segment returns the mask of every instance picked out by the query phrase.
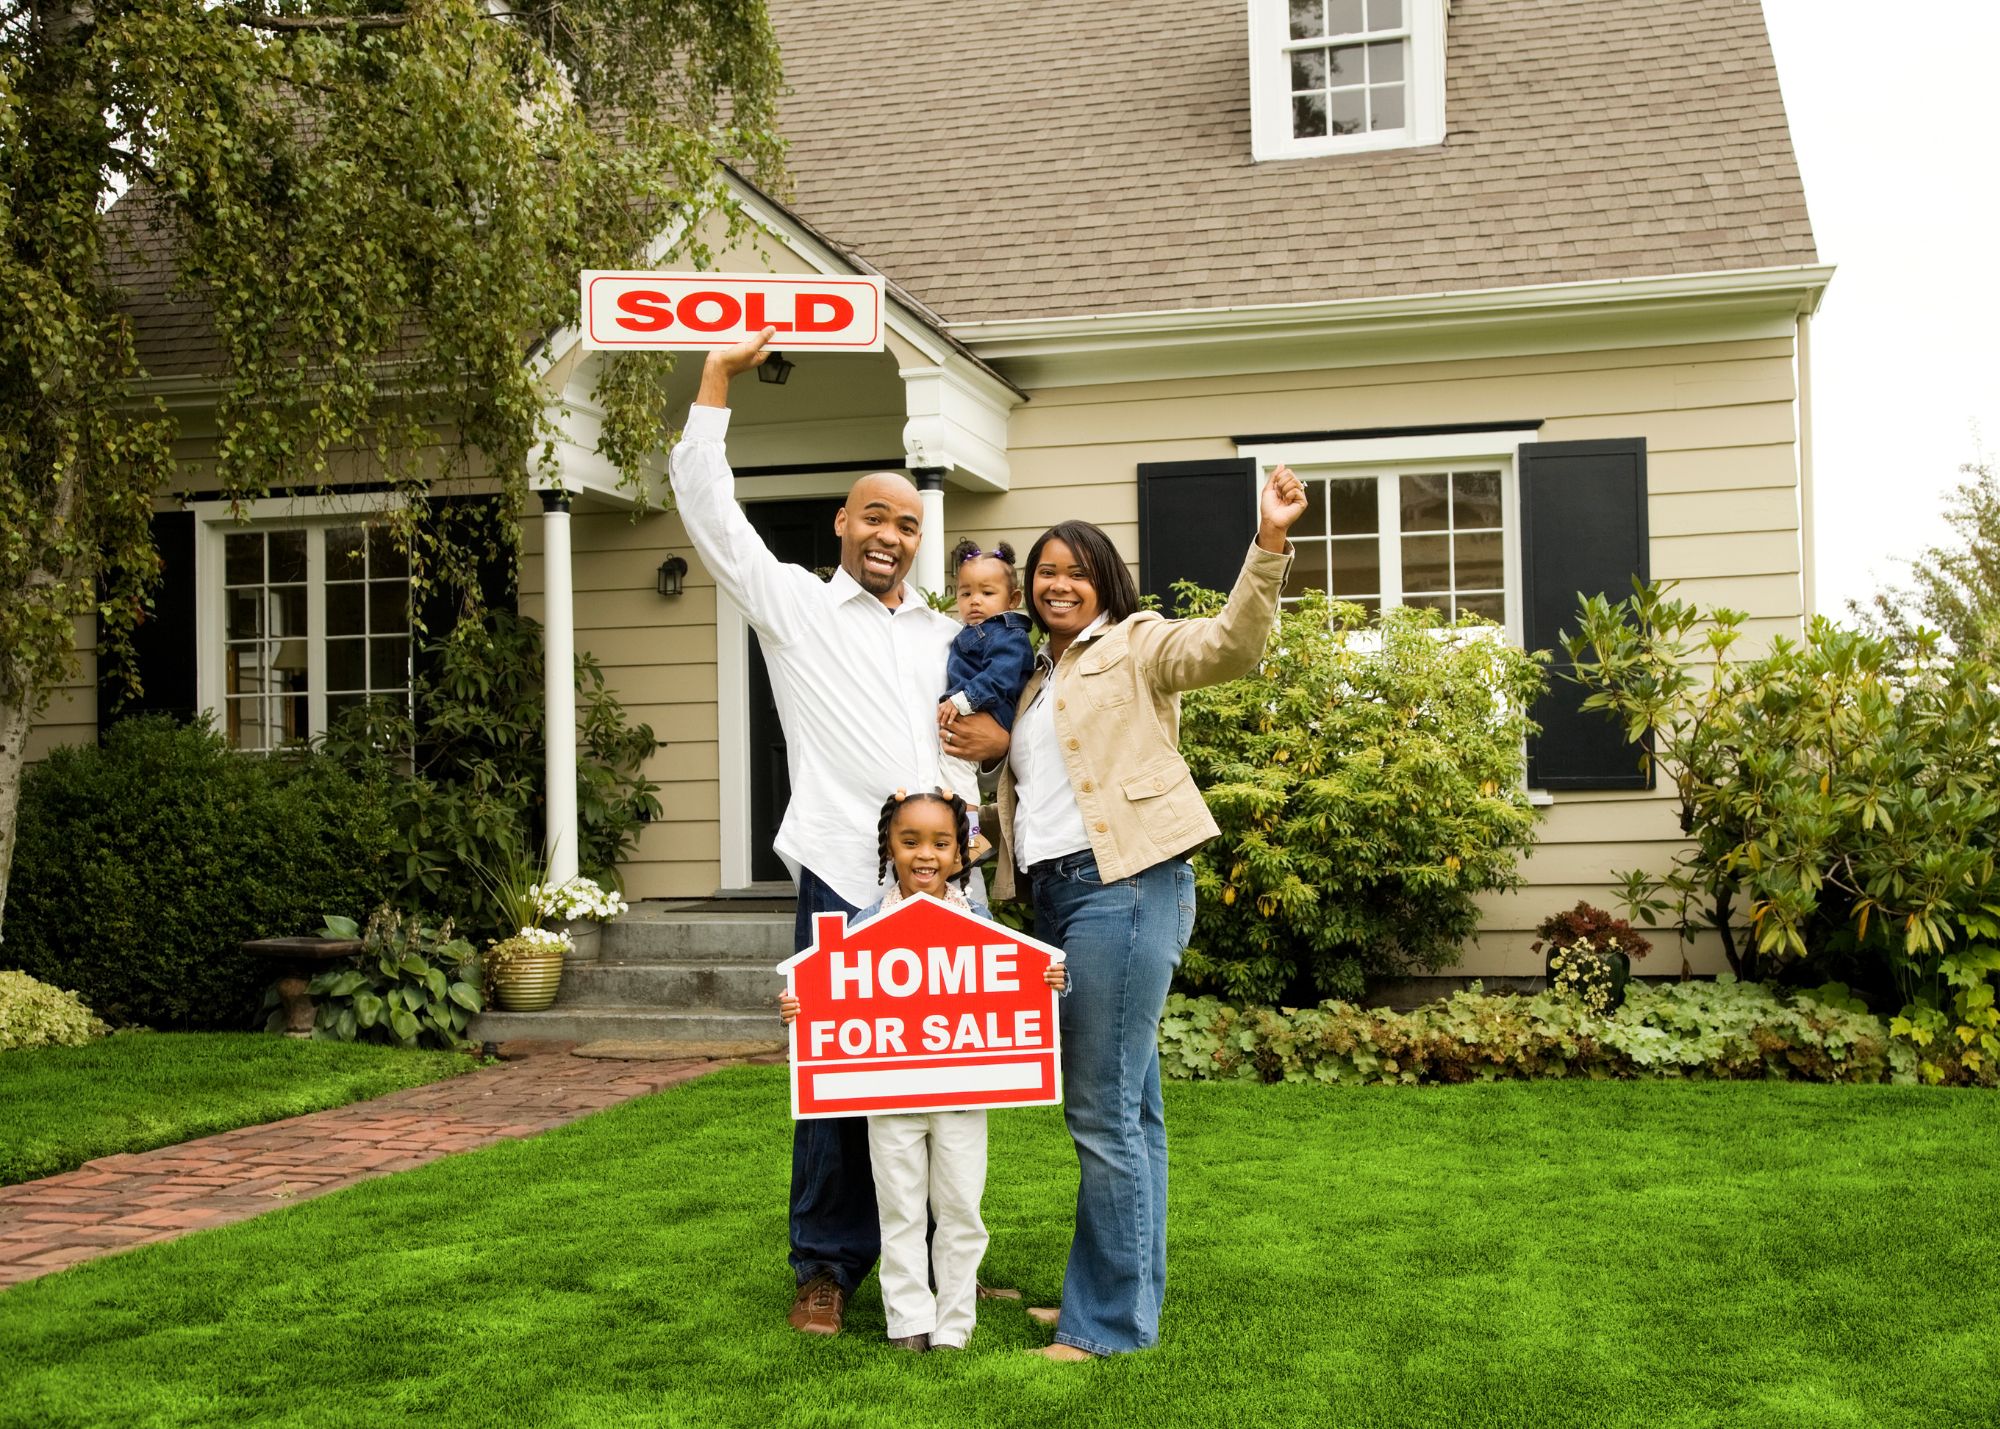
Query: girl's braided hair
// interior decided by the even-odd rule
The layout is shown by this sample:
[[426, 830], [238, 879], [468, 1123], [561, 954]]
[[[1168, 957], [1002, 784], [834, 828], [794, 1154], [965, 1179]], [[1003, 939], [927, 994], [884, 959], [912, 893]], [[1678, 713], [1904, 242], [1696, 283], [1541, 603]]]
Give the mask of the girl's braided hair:
[[953, 878], [963, 892], [971, 872], [967, 802], [951, 790], [935, 789], [909, 793], [899, 790], [884, 801], [878, 824], [879, 879], [886, 879], [891, 861], [890, 833], [897, 812], [907, 804], [936, 803], [947, 807], [953, 814], [955, 845], [960, 868]]
[[992, 550], [982, 550], [974, 540], [963, 539], [950, 551], [949, 568], [954, 574], [967, 562], [980, 559], [998, 560], [1006, 570], [1010, 595], [1022, 589], [1014, 550], [1008, 542], [999, 542]]

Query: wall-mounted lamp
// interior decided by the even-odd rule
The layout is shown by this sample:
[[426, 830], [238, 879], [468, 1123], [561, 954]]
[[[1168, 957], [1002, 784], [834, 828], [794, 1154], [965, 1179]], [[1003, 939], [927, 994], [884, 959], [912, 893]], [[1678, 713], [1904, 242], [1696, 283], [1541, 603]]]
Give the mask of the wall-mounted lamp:
[[664, 597], [679, 597], [683, 592], [683, 579], [688, 569], [687, 561], [677, 555], [671, 555], [657, 568], [656, 587], [658, 594]]
[[765, 362], [756, 369], [759, 382], [784, 385], [796, 365], [783, 357], [782, 352], [772, 351], [767, 354]]

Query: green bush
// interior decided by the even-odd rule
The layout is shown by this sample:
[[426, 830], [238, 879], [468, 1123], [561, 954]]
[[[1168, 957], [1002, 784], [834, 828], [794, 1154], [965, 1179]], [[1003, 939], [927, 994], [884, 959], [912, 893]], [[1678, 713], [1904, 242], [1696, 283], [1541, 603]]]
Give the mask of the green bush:
[[1631, 983], [1624, 1005], [1609, 1018], [1556, 996], [1487, 996], [1477, 988], [1403, 1014], [1333, 1001], [1302, 1011], [1235, 1006], [1210, 997], [1169, 996], [1160, 1031], [1163, 1075], [1171, 1078], [1407, 1085], [1564, 1077], [1617, 1078], [1755, 1079], [1853, 1083], [1916, 1082], [1919, 1053], [1837, 984], [1797, 994], [1724, 976], [1657, 986]]
[[[480, 936], [504, 937], [514, 932], [479, 872], [532, 864], [542, 851], [545, 801], [544, 678], [540, 627], [531, 620], [496, 610], [424, 649], [430, 672], [416, 685], [416, 717], [379, 705], [353, 712], [318, 743], [321, 751], [379, 792], [393, 828], [396, 905], [458, 922]], [[657, 744], [649, 725], [629, 723], [594, 657], [584, 651], [577, 658], [579, 872], [607, 887], [617, 886], [617, 862], [635, 847], [640, 827], [660, 813], [656, 786], [640, 770]]]
[[[1358, 998], [1364, 976], [1449, 966], [1479, 922], [1475, 894], [1517, 886], [1517, 854], [1533, 842], [1536, 817], [1523, 787], [1526, 708], [1544, 684], [1532, 660], [1475, 617], [1444, 628], [1436, 611], [1396, 608], [1365, 629], [1362, 609], [1313, 595], [1284, 612], [1262, 664], [1250, 677], [1184, 695], [1180, 744], [1222, 833], [1195, 855], [1199, 913], [1180, 979], [1184, 988], [1216, 988], [1241, 1001], [1275, 1001], [1298, 973], [1308, 974], [1321, 993]], [[1215, 609], [1223, 597], [1186, 588], [1182, 597], [1198, 615]]]
[[14, 1050], [56, 1046], [80, 1046], [109, 1033], [110, 1027], [95, 1016], [75, 993], [52, 987], [18, 971], [0, 972], [0, 1050]]
[[392, 829], [374, 792], [325, 759], [308, 755], [248, 756], [233, 752], [207, 724], [184, 726], [164, 717], [144, 717], [113, 725], [100, 745], [59, 749], [25, 772], [0, 961], [75, 992], [114, 1024], [180, 1029], [247, 1029], [271, 974], [270, 965], [241, 953], [244, 940], [309, 933], [328, 910], [365, 914], [393, 888], [389, 858]]
[[[454, 936], [450, 922], [435, 928], [385, 907], [376, 911], [366, 927], [363, 950], [345, 967], [322, 970], [307, 986], [316, 1003], [315, 1040], [370, 1041], [411, 1049], [422, 1045], [452, 1051], [471, 1046], [462, 1035], [472, 1015], [482, 1010], [477, 955], [471, 944]], [[353, 920], [329, 915], [321, 934], [339, 939], [363, 936]], [[267, 1031], [281, 1031], [285, 1014], [275, 988], [266, 995]]]

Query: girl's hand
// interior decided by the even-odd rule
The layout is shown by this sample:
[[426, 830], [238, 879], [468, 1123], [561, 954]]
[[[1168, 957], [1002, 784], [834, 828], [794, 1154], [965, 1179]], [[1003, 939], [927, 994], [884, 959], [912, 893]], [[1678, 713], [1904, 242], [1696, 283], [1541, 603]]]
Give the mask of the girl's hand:
[[1044, 980], [1047, 985], [1058, 990], [1066, 988], [1066, 966], [1062, 963], [1052, 963], [1045, 969]]
[[780, 995], [779, 1002], [781, 1017], [786, 1026], [790, 1026], [795, 1020], [799, 1011], [799, 1003], [797, 998], [792, 994], [788, 992]]
[[959, 714], [957, 707], [951, 700], [947, 699], [938, 705], [937, 714], [937, 721], [940, 727], [950, 726], [958, 720]]

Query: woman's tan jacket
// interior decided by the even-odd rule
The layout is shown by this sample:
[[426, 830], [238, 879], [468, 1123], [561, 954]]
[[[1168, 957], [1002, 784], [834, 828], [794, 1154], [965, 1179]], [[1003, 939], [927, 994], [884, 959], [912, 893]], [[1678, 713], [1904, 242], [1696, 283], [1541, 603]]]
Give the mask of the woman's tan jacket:
[[[1112, 882], [1188, 851], [1219, 832], [1177, 746], [1181, 692], [1238, 678], [1254, 668], [1276, 623], [1278, 599], [1291, 558], [1253, 545], [1223, 611], [1211, 618], [1170, 621], [1153, 612], [1140, 612], [1065, 651], [1054, 672], [1054, 721], [1058, 742], [1103, 881]], [[1015, 786], [1011, 762], [1004, 766], [998, 789], [1000, 833], [992, 897], [1027, 897], [1026, 879], [1014, 865]], [[1018, 709], [1024, 713], [1045, 678], [1039, 669], [1024, 691]]]

